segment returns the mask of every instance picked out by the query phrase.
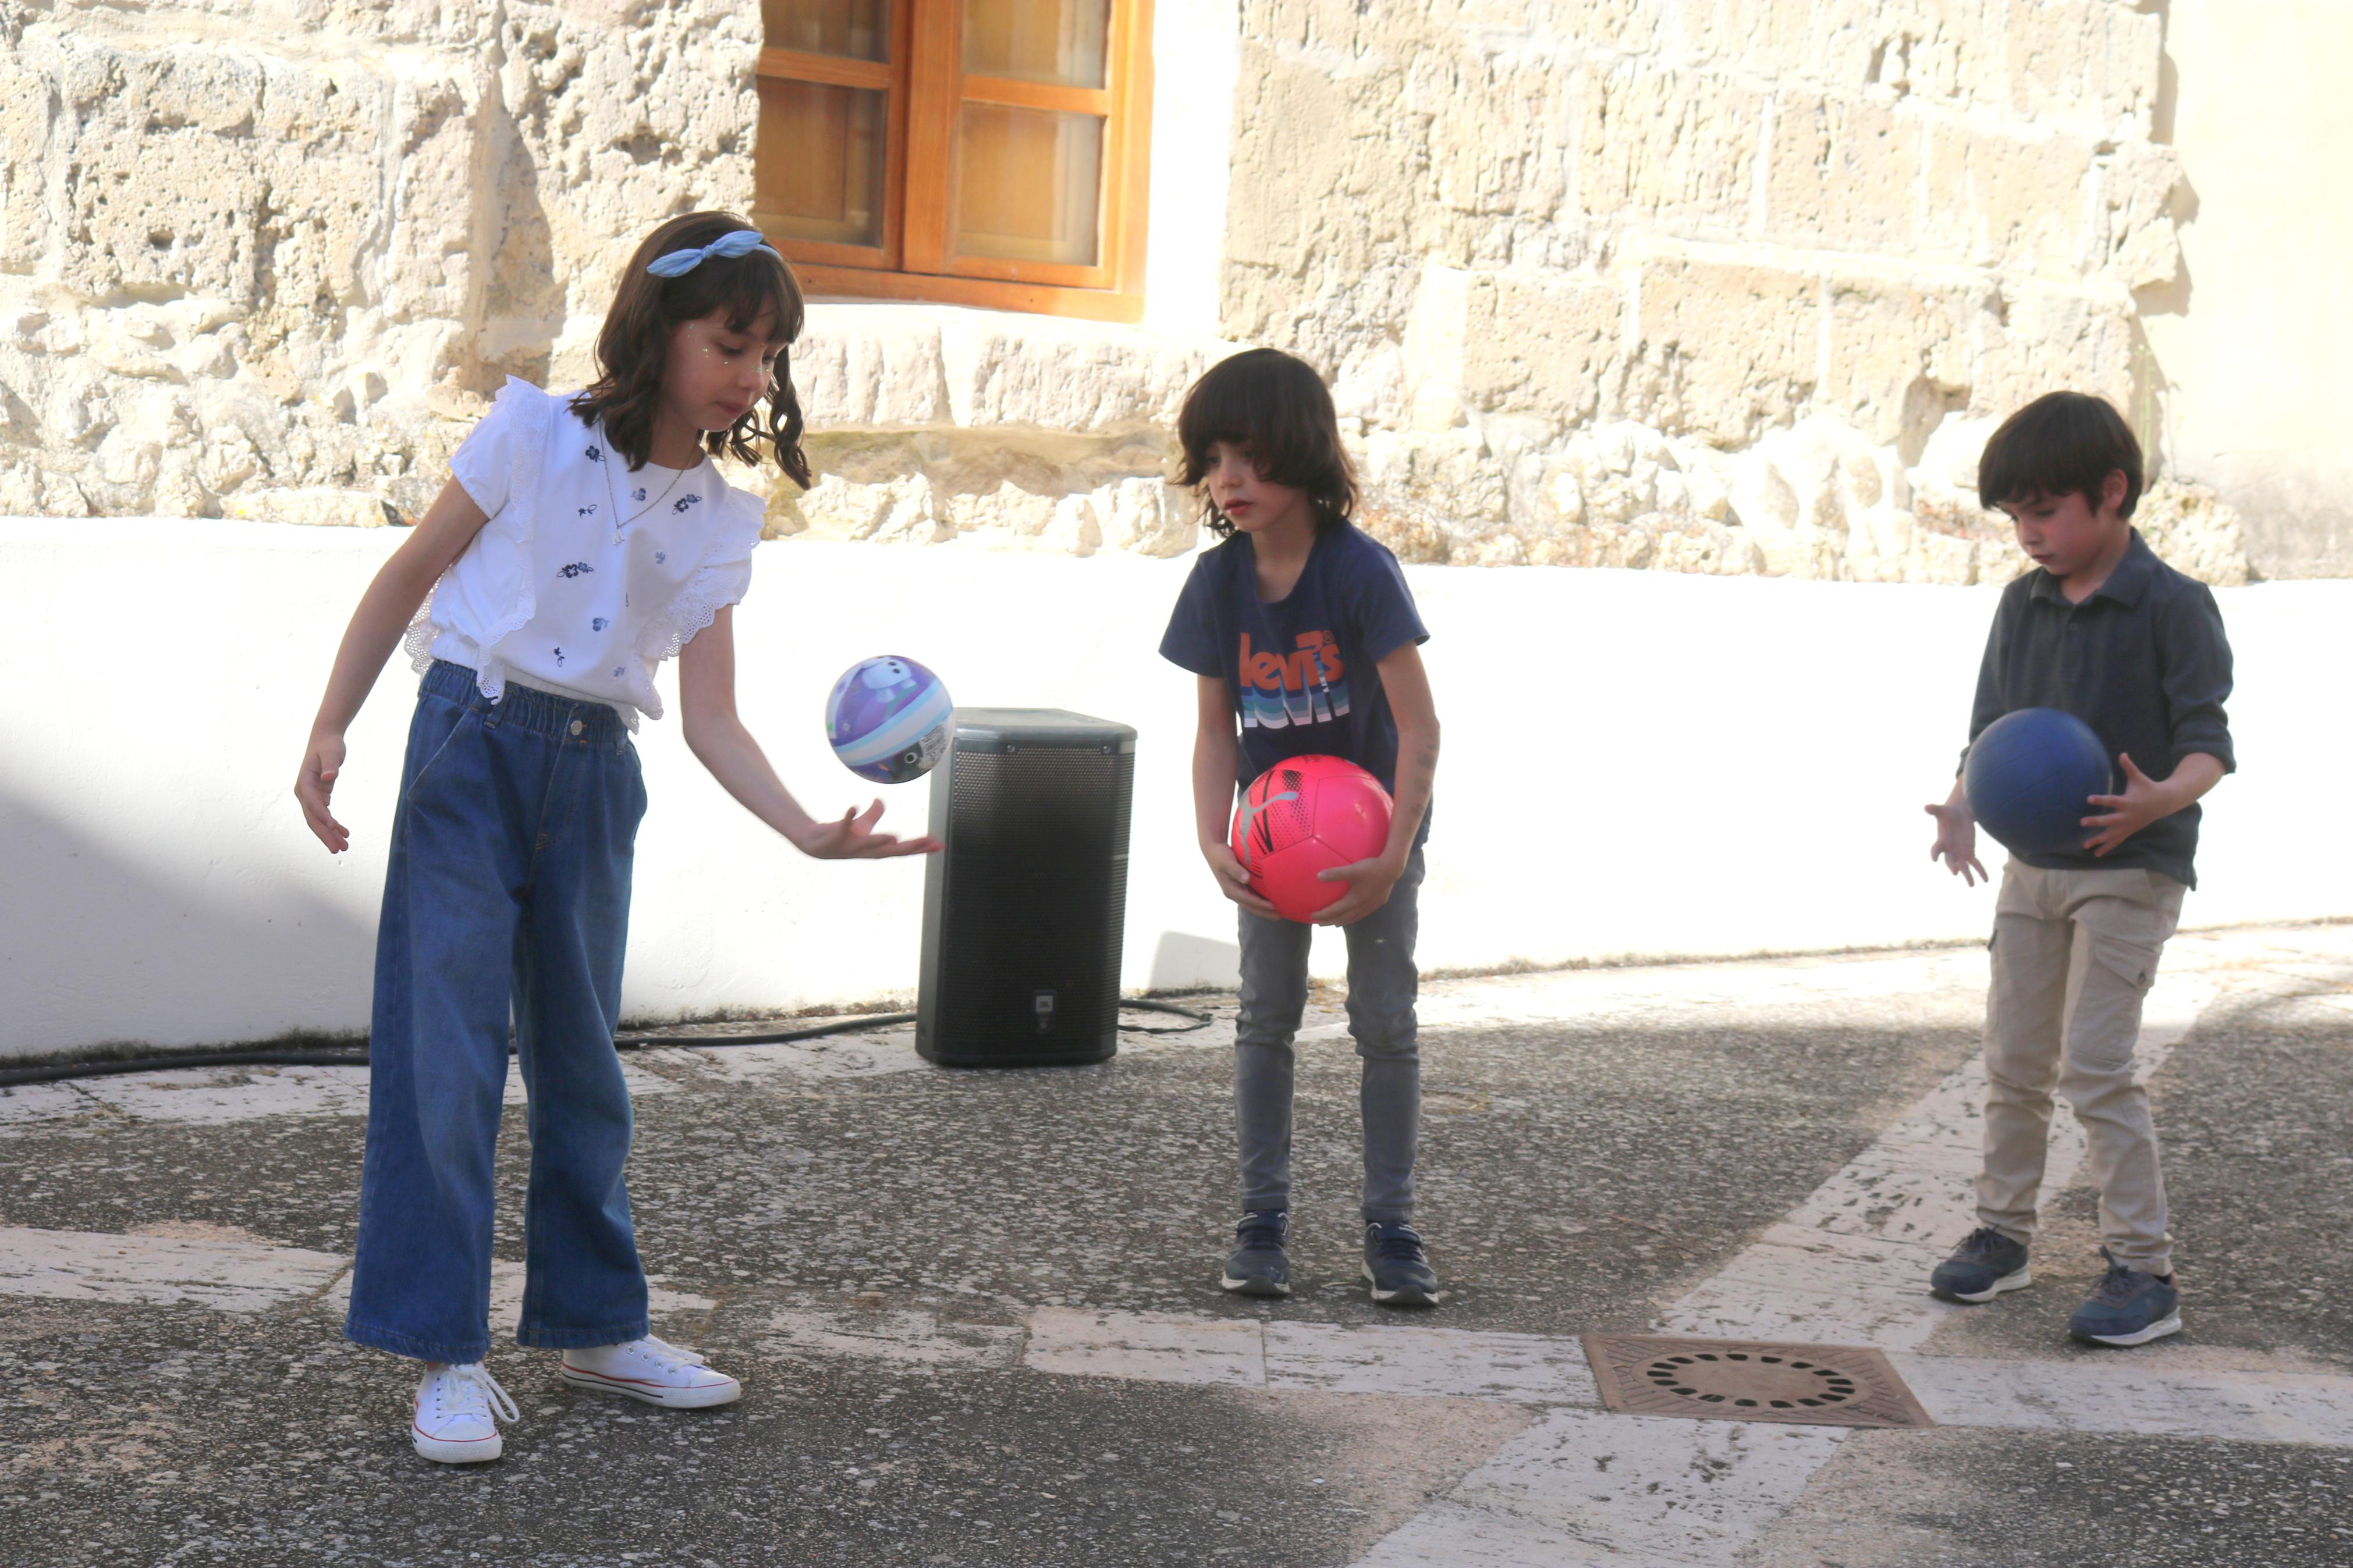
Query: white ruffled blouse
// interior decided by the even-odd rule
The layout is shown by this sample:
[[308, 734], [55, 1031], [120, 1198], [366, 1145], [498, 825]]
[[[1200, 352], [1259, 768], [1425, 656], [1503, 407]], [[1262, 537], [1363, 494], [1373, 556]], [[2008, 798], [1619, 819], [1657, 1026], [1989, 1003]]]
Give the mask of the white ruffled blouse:
[[632, 472], [598, 426], [586, 426], [567, 407], [573, 395], [554, 395], [511, 377], [490, 411], [450, 459], [456, 479], [490, 520], [442, 577], [408, 634], [407, 649], [420, 673], [437, 658], [471, 668], [481, 693], [497, 701], [510, 678], [530, 686], [614, 706], [634, 731], [640, 714], [659, 719], [663, 710], [653, 679], [658, 666], [746, 592], [764, 509], [759, 496], [727, 486], [708, 459], [684, 472], [647, 465]]

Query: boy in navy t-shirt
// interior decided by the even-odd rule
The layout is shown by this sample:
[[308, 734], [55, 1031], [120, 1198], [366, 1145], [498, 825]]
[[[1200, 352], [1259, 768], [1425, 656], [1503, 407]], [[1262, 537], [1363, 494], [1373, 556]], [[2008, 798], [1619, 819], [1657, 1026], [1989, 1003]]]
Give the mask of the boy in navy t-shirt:
[[1413, 947], [1439, 728], [1418, 645], [1428, 637], [1394, 555], [1349, 522], [1357, 493], [1327, 388], [1307, 364], [1264, 348], [1222, 361], [1190, 389], [1179, 416], [1185, 483], [1207, 491], [1208, 526], [1224, 540], [1198, 558], [1160, 646], [1163, 656], [1200, 678], [1193, 779], [1199, 846], [1225, 895], [1240, 906], [1240, 987], [1235, 1078], [1243, 1211], [1221, 1287], [1252, 1296], [1286, 1296], [1294, 1037], [1305, 1005], [1311, 927], [1284, 920], [1254, 891], [1227, 840], [1237, 790], [1287, 757], [1336, 755], [1367, 769], [1390, 791], [1396, 806], [1388, 844], [1378, 857], [1321, 873], [1349, 887], [1314, 922], [1344, 927], [1349, 952], [1347, 1016], [1362, 1066], [1364, 1273], [1377, 1303], [1434, 1306], [1441, 1293], [1411, 1220], [1419, 1096]]

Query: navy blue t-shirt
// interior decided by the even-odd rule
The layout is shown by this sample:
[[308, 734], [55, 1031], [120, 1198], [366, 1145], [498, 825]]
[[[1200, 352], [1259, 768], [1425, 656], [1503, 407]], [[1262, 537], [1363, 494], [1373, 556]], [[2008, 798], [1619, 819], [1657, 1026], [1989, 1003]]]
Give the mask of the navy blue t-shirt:
[[1398, 742], [1397, 728], [1377, 667], [1380, 658], [1429, 637], [1393, 552], [1344, 521], [1318, 532], [1296, 584], [1282, 601], [1266, 604], [1259, 597], [1252, 540], [1240, 532], [1198, 557], [1159, 647], [1162, 656], [1197, 675], [1225, 679], [1240, 721], [1240, 784], [1245, 784], [1284, 758], [1316, 753], [1341, 756], [1366, 769], [1394, 794]]

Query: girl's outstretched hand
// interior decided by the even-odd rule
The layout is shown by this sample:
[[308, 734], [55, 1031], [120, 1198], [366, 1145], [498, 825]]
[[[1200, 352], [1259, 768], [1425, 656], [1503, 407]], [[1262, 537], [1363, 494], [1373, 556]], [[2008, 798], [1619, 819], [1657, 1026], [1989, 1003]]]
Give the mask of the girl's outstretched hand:
[[343, 853], [349, 846], [349, 832], [332, 816], [330, 802], [332, 787], [345, 756], [344, 739], [338, 733], [314, 732], [311, 739], [294, 789], [309, 827], [332, 853]]
[[872, 831], [883, 811], [883, 805], [878, 798], [862, 813], [847, 810], [841, 819], [813, 823], [792, 841], [806, 854], [820, 859], [876, 858], [937, 852], [942, 847], [938, 841], [924, 836], [902, 842], [892, 835]]

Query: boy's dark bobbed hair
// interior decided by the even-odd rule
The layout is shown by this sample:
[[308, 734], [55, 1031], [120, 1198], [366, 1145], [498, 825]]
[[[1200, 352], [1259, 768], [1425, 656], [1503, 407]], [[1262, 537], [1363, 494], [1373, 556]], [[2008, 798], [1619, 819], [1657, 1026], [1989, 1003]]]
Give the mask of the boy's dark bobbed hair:
[[1234, 527], [1205, 492], [1212, 447], [1220, 441], [1245, 448], [1261, 480], [1305, 491], [1315, 510], [1319, 531], [1351, 517], [1357, 501], [1357, 487], [1352, 465], [1343, 447], [1331, 393], [1311, 365], [1281, 351], [1262, 347], [1236, 354], [1213, 366], [1189, 390], [1180, 410], [1177, 428], [1184, 459], [1179, 483], [1203, 492], [1205, 523], [1220, 538], [1231, 535]]
[[729, 330], [747, 334], [765, 321], [767, 342], [782, 344], [767, 391], [728, 429], [705, 433], [707, 451], [756, 466], [765, 442], [786, 474], [805, 489], [812, 483], [809, 465], [799, 443], [806, 425], [790, 376], [788, 345], [798, 338], [807, 311], [798, 282], [781, 258], [759, 248], [735, 258], [710, 255], [683, 275], [666, 279], [647, 271], [648, 264], [670, 252], [702, 247], [728, 233], [756, 227], [741, 216], [726, 211], [702, 211], [673, 217], [659, 226], [637, 247], [628, 261], [596, 344], [596, 378], [570, 405], [585, 424], [603, 419], [610, 444], [634, 470], [648, 460], [672, 331], [680, 324], [723, 311]]
[[2034, 400], [2008, 417], [1989, 438], [1979, 461], [1978, 487], [1981, 502], [1989, 508], [2017, 504], [2036, 498], [2081, 494], [2096, 511], [2108, 474], [2122, 471], [2127, 483], [2119, 515], [2130, 519], [2145, 484], [2141, 447], [2120, 413], [2105, 399], [2079, 393], [2055, 392]]

